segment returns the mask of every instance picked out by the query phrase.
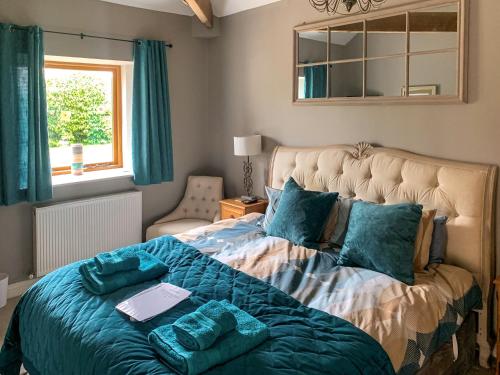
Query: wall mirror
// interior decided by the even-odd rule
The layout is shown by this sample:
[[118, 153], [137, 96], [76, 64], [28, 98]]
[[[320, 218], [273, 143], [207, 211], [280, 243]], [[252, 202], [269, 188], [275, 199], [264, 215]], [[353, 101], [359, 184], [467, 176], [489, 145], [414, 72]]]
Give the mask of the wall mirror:
[[375, 11], [369, 14], [344, 17], [300, 26], [294, 28], [294, 68], [293, 101], [297, 103], [322, 104], [342, 104], [372, 102], [417, 103], [428, 102], [467, 102], [467, 74], [466, 69], [468, 0], [428, 0], [417, 3]]

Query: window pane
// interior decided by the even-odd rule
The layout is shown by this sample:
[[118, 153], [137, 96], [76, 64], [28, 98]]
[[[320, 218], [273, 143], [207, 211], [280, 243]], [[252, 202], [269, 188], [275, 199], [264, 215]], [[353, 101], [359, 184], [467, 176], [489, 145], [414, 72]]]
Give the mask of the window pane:
[[387, 58], [367, 61], [367, 71], [366, 96], [401, 96], [402, 90], [405, 86], [405, 57], [397, 57], [395, 58]]
[[321, 62], [327, 62], [327, 29], [319, 29], [317, 30], [307, 31], [299, 33], [298, 58], [298, 63], [303, 64]]
[[412, 52], [436, 50], [440, 49], [457, 48], [458, 44], [458, 4], [448, 4], [448, 5], [423, 9], [417, 12], [410, 12], [410, 51]]
[[368, 21], [367, 22], [367, 57], [380, 57], [395, 54], [406, 53], [406, 15], [405, 14]]
[[348, 63], [339, 63], [330, 65], [330, 97], [361, 97], [363, 94], [363, 62], [350, 62]]
[[68, 167], [72, 161], [71, 144], [84, 144], [83, 156], [85, 164], [109, 162], [113, 162], [113, 73], [109, 71], [77, 70], [57, 68], [47, 68], [45, 72], [47, 87], [49, 142], [52, 168]]
[[410, 70], [409, 74], [410, 88], [409, 96], [422, 95], [457, 95], [457, 78], [458, 74], [457, 69], [457, 52], [452, 52], [448, 53], [442, 53], [418, 55], [410, 57]]
[[331, 61], [362, 58], [363, 56], [363, 23], [356, 23], [347, 25], [339, 26], [331, 28], [331, 36], [330, 57]]

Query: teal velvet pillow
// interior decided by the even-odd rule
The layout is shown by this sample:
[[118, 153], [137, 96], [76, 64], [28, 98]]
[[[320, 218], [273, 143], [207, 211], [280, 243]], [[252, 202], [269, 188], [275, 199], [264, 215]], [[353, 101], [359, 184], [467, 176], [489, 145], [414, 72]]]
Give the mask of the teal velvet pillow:
[[414, 281], [413, 263], [415, 243], [417, 233], [422, 213], [422, 206], [413, 204], [379, 205], [367, 202], [355, 202], [351, 211], [348, 228], [344, 244], [340, 253], [338, 264], [345, 266], [357, 266], [386, 274], [409, 285], [413, 285]]
[[300, 187], [291, 176], [285, 185], [273, 219], [266, 229], [267, 235], [284, 238], [297, 245], [301, 245], [310, 248], [319, 249], [319, 242], [328, 218], [335, 202], [337, 201], [338, 193], [330, 193], [307, 191]]

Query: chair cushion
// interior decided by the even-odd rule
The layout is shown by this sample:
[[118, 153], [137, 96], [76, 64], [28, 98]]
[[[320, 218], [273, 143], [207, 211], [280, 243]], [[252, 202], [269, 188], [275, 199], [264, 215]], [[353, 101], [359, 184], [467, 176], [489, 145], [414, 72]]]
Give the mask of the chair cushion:
[[147, 240], [166, 235], [173, 235], [182, 233], [195, 228], [212, 224], [212, 222], [207, 220], [195, 219], [182, 219], [178, 220], [165, 223], [156, 224], [151, 226], [147, 229], [146, 236]]

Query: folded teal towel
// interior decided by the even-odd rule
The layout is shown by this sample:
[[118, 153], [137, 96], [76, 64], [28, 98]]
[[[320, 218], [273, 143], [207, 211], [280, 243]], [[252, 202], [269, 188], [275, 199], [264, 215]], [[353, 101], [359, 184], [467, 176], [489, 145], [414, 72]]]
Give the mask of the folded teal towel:
[[220, 302], [215, 300], [211, 300], [197, 309], [200, 312], [217, 323], [221, 326], [221, 335], [222, 335], [234, 329], [235, 329], [237, 323], [236, 319], [234, 315], [226, 306], [229, 302], [225, 301], [225, 303]]
[[204, 350], [211, 346], [221, 334], [221, 326], [213, 320], [206, 316], [198, 310], [183, 316], [173, 323], [172, 327], [178, 342], [188, 349], [191, 350]]
[[236, 316], [237, 324], [236, 328], [224, 335], [220, 336], [210, 348], [200, 351], [191, 351], [187, 349], [177, 341], [171, 325], [162, 326], [152, 331], [148, 337], [149, 342], [158, 353], [168, 366], [178, 373], [182, 374], [193, 375], [201, 373], [216, 365], [226, 362], [234, 358], [251, 350], [266, 340], [269, 335], [268, 327], [252, 316], [226, 301], [220, 303]]
[[138, 269], [134, 270], [117, 272], [111, 275], [103, 275], [98, 272], [94, 259], [85, 262], [80, 265], [79, 269], [84, 287], [94, 294], [99, 295], [110, 293], [124, 287], [137, 284], [157, 278], [168, 272], [168, 267], [157, 258], [144, 251], [136, 252], [140, 259], [140, 264]]
[[209, 347], [214, 343], [218, 336], [235, 329], [237, 322], [234, 314], [219, 301], [212, 300], [198, 308], [195, 312], [186, 315], [178, 319], [173, 325], [173, 330], [176, 335], [177, 341], [189, 350], [203, 350]]
[[102, 253], [97, 255], [94, 259], [95, 264], [98, 272], [102, 275], [109, 275], [117, 272], [124, 271], [135, 270], [139, 268], [140, 263], [140, 259], [136, 252], [132, 251], [128, 248], [124, 248], [115, 251]]

